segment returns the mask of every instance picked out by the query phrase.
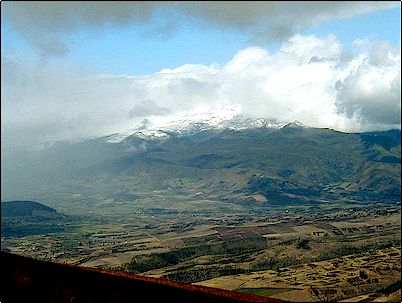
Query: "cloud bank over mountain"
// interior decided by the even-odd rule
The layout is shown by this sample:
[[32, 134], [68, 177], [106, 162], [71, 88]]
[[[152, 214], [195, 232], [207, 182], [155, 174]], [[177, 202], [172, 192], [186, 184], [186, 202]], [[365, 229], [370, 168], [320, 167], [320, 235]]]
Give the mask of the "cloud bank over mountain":
[[92, 73], [77, 67], [61, 65], [31, 65], [13, 61], [12, 58], [2, 58], [2, 132], [7, 133], [6, 138], [2, 136], [3, 143], [27, 144], [59, 139], [69, 139], [106, 134], [124, 130], [139, 124], [146, 119], [147, 125], [175, 119], [186, 113], [212, 111], [223, 106], [236, 108], [246, 115], [254, 117], [263, 117], [280, 121], [298, 120], [312, 127], [328, 127], [343, 131], [356, 132], [400, 128], [401, 101], [400, 48], [395, 48], [385, 43], [371, 45], [357, 40], [354, 49], [346, 51], [334, 35], [323, 39], [312, 35], [306, 36], [294, 35], [283, 43], [282, 48], [273, 54], [260, 47], [250, 47], [240, 51], [224, 66], [214, 65], [187, 64], [173, 69], [165, 69], [148, 76], [110, 75]]

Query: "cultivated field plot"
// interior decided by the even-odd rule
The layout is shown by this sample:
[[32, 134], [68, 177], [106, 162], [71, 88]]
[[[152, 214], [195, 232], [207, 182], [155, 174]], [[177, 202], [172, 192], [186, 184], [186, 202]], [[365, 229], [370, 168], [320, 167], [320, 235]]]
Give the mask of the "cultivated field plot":
[[385, 287], [400, 281], [401, 263], [400, 259], [401, 255], [400, 247], [393, 247], [384, 250], [380, 250], [375, 254], [367, 253], [350, 255], [325, 261], [317, 262], [265, 271], [222, 277], [196, 283], [198, 285], [222, 288], [266, 295], [285, 300], [300, 301], [303, 297], [304, 301], [336, 301], [345, 298], [349, 298], [364, 294], [368, 298], [375, 299]]

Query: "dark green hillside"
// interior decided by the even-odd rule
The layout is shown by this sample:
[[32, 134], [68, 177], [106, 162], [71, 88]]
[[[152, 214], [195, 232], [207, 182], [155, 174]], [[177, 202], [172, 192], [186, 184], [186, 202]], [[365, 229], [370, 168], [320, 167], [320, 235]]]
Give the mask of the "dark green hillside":
[[398, 130], [388, 130], [390, 131], [378, 132], [372, 132], [362, 133], [361, 136], [366, 148], [368, 148], [374, 145], [378, 145], [386, 149], [386, 150], [390, 150], [393, 147], [398, 147], [399, 144], [400, 146], [401, 140], [401, 132]]
[[[397, 201], [400, 197], [400, 130], [384, 132], [357, 134], [343, 133], [327, 129], [318, 129], [289, 126], [277, 131], [258, 129], [242, 131], [226, 131], [202, 141], [197, 140], [190, 144], [191, 137], [187, 137], [185, 143], [177, 139], [174, 145], [165, 144], [163, 151], [149, 153], [155, 158], [159, 158], [171, 163], [170, 169], [174, 170], [182, 166], [194, 168], [192, 179], [199, 174], [200, 169], [210, 175], [210, 186], [243, 194], [261, 194], [267, 197], [270, 202], [276, 204], [290, 204], [305, 203], [324, 199], [335, 201], [346, 197], [360, 201], [366, 200], [385, 201]], [[242, 180], [233, 180], [233, 175], [242, 170]], [[218, 171], [221, 179], [217, 183], [213, 182]]]
[[22, 237], [31, 235], [53, 233], [63, 231], [63, 223], [66, 218], [63, 214], [57, 213], [55, 209], [46, 206], [40, 203], [33, 201], [8, 201], [6, 202], [1, 202], [1, 217], [2, 221], [1, 228], [1, 235], [4, 237]]
[[56, 214], [56, 210], [34, 201], [9, 201], [5, 202], [1, 202], [1, 217], [21, 217], [42, 216], [51, 216]]
[[[375, 141], [368, 135], [348, 134], [326, 129], [287, 127], [281, 130], [274, 132], [265, 129], [249, 130], [241, 132], [227, 131], [205, 141], [182, 145], [178, 144], [173, 146], [161, 153], [156, 153], [152, 155], [174, 162], [178, 165], [208, 170], [212, 176], [217, 171], [227, 176], [241, 170], [243, 175], [248, 178], [248, 182], [242, 184], [236, 183], [236, 189], [240, 192], [251, 194], [264, 194], [273, 204], [292, 204], [323, 199], [335, 200], [347, 196], [359, 200], [372, 198], [376, 200], [395, 201], [400, 193], [400, 141], [397, 136], [384, 135], [385, 139], [377, 135], [381, 143], [385, 142], [389, 150], [378, 150], [377, 145], [367, 144], [368, 140]], [[356, 186], [351, 186], [351, 179]]]

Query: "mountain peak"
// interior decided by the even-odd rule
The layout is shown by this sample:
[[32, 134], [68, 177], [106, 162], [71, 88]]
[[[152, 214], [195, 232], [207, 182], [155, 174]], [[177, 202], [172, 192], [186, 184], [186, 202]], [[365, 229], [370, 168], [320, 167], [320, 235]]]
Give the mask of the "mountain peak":
[[308, 128], [308, 126], [307, 126], [301, 122], [297, 120], [293, 120], [295, 121], [288, 123], [285, 125], [283, 126], [285, 127], [300, 128]]
[[107, 137], [107, 142], [112, 143], [117, 143], [121, 142], [127, 138], [132, 136], [147, 140], [164, 140], [174, 136], [183, 136], [195, 134], [207, 130], [222, 130], [226, 129], [235, 130], [242, 130], [258, 128], [271, 128], [280, 129], [284, 127], [295, 127], [293, 128], [308, 127], [296, 120], [290, 123], [279, 122], [263, 118], [253, 118], [244, 116], [239, 110], [224, 105], [223, 107], [210, 111], [186, 114], [175, 120], [171, 120], [160, 124], [155, 124], [145, 129], [143, 126], [130, 129], [122, 133], [117, 133]]

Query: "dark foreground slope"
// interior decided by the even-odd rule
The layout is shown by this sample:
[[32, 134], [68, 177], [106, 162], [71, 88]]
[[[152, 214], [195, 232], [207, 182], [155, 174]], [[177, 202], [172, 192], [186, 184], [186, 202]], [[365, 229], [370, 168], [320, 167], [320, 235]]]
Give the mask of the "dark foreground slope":
[[157, 279], [127, 274], [111, 272], [74, 266], [41, 261], [1, 252], [1, 287], [0, 302], [78, 302], [83, 303], [92, 302], [210, 302], [281, 302], [280, 300], [212, 288], [190, 285], [161, 279]]

